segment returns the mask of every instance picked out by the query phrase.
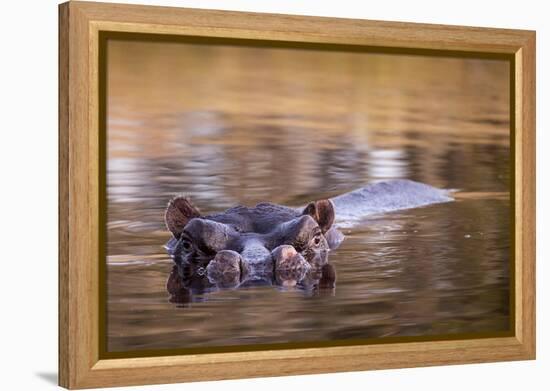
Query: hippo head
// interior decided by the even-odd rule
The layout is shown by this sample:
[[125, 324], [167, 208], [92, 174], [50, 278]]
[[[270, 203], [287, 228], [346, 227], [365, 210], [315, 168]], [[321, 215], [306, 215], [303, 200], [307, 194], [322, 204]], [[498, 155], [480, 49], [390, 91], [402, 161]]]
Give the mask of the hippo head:
[[323, 267], [328, 261], [328, 251], [338, 246], [344, 236], [332, 226], [335, 218], [333, 205], [330, 200], [313, 201], [304, 208], [295, 209], [269, 203], [261, 203], [252, 208], [239, 206], [218, 214], [203, 216], [188, 198], [176, 197], [169, 202], [165, 214], [165, 222], [173, 237], [166, 245], [169, 254], [177, 265], [185, 266], [185, 270], [205, 268], [210, 279], [233, 282], [242, 281], [245, 274], [263, 273], [267, 270], [275, 273], [284, 274], [303, 275], [311, 268]]

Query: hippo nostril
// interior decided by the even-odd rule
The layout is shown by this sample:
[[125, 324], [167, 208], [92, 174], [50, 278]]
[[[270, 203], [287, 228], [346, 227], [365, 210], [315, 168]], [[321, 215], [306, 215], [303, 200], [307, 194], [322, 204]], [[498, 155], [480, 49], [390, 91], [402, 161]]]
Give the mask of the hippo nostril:
[[300, 271], [309, 269], [309, 264], [300, 253], [298, 253], [294, 247], [289, 245], [282, 245], [273, 250], [272, 254], [274, 261], [274, 266], [275, 270], [284, 270], [282, 269]]
[[304, 258], [300, 253], [298, 253], [294, 247], [289, 245], [282, 245], [273, 250], [272, 254], [274, 261], [274, 269], [276, 281], [283, 286], [290, 287], [294, 286], [303, 280], [310, 267], [309, 263]]
[[237, 252], [229, 250], [223, 250], [218, 252], [212, 261], [211, 260], [206, 269], [206, 273], [208, 278], [212, 283], [221, 284], [224, 286], [232, 286], [236, 284], [241, 280], [242, 272], [242, 261], [241, 257]]
[[292, 246], [288, 245], [282, 245], [284, 246], [279, 246], [278, 249], [279, 255], [284, 258], [289, 258], [293, 257], [298, 254], [297, 253], [296, 249]]

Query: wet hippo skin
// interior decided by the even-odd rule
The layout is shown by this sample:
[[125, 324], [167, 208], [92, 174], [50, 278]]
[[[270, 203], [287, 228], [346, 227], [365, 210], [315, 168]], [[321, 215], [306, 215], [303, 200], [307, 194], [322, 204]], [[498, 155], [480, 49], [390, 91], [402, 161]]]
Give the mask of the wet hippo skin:
[[165, 222], [173, 237], [165, 246], [176, 266], [180, 278], [188, 279], [198, 276], [219, 287], [235, 287], [256, 280], [271, 281], [280, 286], [292, 286], [300, 283], [314, 286], [323, 280], [323, 271], [333, 279], [329, 284], [334, 285], [335, 271], [323, 267], [328, 264], [328, 254], [342, 243], [344, 235], [338, 230], [338, 226], [351, 226], [354, 222], [371, 214], [385, 212], [451, 201], [450, 192], [408, 180], [395, 180], [373, 183], [351, 192], [329, 199], [313, 201], [304, 207], [294, 208], [268, 203], [260, 203], [253, 207], [237, 206], [220, 213], [203, 216], [187, 197], [176, 197], [169, 202], [165, 212]]

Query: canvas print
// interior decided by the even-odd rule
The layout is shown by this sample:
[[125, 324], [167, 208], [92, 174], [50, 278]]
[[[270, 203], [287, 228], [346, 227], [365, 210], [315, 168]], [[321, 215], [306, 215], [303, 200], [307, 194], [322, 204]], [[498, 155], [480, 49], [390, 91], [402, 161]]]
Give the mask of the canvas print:
[[107, 353], [135, 355], [201, 349], [241, 350], [267, 348], [477, 337], [509, 333], [512, 328], [511, 274], [513, 213], [510, 192], [513, 179], [510, 122], [510, 62], [502, 59], [406, 53], [391, 53], [320, 46], [264, 44], [242, 41], [156, 40], [143, 37], [122, 37], [107, 39], [104, 98], [106, 103], [105, 340]]

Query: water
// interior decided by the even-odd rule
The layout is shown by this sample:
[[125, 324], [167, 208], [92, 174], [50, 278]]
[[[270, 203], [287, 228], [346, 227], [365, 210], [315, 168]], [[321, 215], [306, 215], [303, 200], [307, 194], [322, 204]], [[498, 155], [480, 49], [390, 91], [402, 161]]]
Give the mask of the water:
[[[498, 61], [235, 47], [207, 47], [198, 45], [115, 41], [109, 44], [108, 83], [108, 113], [107, 334], [109, 351], [120, 351], [413, 336], [427, 336], [508, 330], [510, 320], [509, 286], [510, 230], [509, 64]], [[406, 178], [457, 191], [455, 202], [370, 216], [345, 229], [346, 241], [329, 257], [336, 273], [335, 287], [311, 290], [258, 286], [232, 290], [192, 289], [170, 296], [165, 285], [173, 265], [161, 246], [171, 237], [163, 225], [163, 212], [168, 200], [179, 192], [190, 196], [203, 213], [219, 211], [240, 203], [251, 206], [263, 200], [293, 206], [354, 190], [372, 180]]]

